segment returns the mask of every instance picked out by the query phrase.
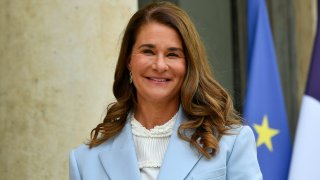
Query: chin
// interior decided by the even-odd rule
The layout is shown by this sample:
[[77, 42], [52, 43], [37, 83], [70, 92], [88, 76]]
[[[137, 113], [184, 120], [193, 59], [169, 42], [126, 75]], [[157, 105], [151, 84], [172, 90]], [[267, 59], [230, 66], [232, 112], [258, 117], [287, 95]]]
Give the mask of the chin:
[[176, 98], [169, 93], [170, 94], [162, 94], [156, 93], [158, 94], [153, 94], [148, 97], [150, 97], [149, 99], [154, 102], [160, 102], [158, 103], [163, 102], [168, 102], [175, 101]]

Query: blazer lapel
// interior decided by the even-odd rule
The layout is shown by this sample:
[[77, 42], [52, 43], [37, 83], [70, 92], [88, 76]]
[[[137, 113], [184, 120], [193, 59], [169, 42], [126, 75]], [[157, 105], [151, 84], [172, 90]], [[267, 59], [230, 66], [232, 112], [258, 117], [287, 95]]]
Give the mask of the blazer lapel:
[[203, 155], [196, 150], [196, 149], [191, 147], [189, 143], [179, 138], [177, 133], [179, 125], [184, 121], [186, 117], [185, 118], [181, 105], [180, 107], [176, 123], [172, 134], [170, 140], [163, 162], [161, 166], [160, 171], [158, 176], [158, 180], [164, 180], [168, 179], [169, 176], [171, 180], [172, 179], [185, 179], [186, 177]]
[[[99, 155], [99, 157], [110, 179], [117, 180], [126, 180], [130, 179], [135, 180], [141, 180], [135, 149], [131, 129], [130, 119], [127, 119], [127, 123], [119, 135], [115, 137], [112, 146], [109, 150], [101, 152]], [[131, 116], [129, 114], [128, 118]]]

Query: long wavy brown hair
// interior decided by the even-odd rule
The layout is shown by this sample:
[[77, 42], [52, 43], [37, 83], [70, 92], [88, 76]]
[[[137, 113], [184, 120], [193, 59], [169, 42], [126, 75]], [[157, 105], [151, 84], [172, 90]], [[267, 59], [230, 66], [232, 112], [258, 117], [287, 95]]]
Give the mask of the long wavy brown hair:
[[[141, 9], [134, 14], [127, 25], [123, 38], [114, 77], [113, 91], [116, 101], [110, 104], [107, 109], [107, 113], [102, 123], [101, 123], [91, 131], [91, 139], [88, 144], [90, 148], [97, 146], [101, 144], [117, 134], [124, 128], [129, 111], [134, 109], [137, 103], [135, 86], [129, 83], [129, 71], [127, 67], [133, 46], [141, 26], [151, 22], [155, 22], [163, 24], [175, 29], [181, 37], [187, 66], [186, 75], [180, 93], [180, 100], [182, 107], [187, 119], [181, 124], [178, 130], [179, 137], [188, 142], [195, 147], [208, 158], [213, 157], [218, 150], [220, 138], [224, 135], [229, 135], [228, 130], [237, 125], [242, 124], [242, 120], [234, 109], [231, 98], [221, 85], [214, 79], [210, 70], [204, 46], [195, 27], [187, 14], [180, 8], [168, 2], [156, 2]], [[192, 132], [190, 137], [186, 132]]]

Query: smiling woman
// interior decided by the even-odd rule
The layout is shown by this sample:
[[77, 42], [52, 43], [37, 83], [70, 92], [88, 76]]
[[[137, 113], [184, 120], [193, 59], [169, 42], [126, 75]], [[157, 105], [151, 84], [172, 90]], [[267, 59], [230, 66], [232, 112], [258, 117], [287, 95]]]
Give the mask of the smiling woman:
[[128, 68], [132, 74], [133, 84], [137, 91], [136, 95], [138, 103], [136, 109], [135, 116], [143, 126], [149, 129], [153, 128], [154, 126], [163, 124], [177, 112], [180, 102], [180, 90], [185, 76], [186, 66], [181, 39], [178, 33], [173, 29], [165, 25], [155, 22], [151, 22], [142, 26], [137, 34], [137, 38], [132, 51], [128, 66]]
[[196, 29], [187, 14], [175, 5], [167, 2], [158, 2], [147, 6], [135, 13], [128, 23], [123, 37], [114, 79], [113, 92], [117, 101], [109, 105], [104, 121], [92, 130], [90, 142], [70, 152], [70, 179], [74, 180], [117, 179], [211, 179], [262, 179], [256, 155], [256, 149], [254, 137], [250, 127], [242, 125], [241, 119], [234, 110], [230, 96], [217, 81], [212, 78], [205, 50]]

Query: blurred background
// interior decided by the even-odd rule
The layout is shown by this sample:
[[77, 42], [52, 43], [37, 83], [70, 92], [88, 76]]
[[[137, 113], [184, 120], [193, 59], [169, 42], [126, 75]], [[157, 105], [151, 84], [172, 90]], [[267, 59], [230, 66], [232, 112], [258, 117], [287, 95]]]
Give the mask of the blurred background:
[[[70, 150], [87, 141], [91, 130], [103, 119], [107, 105], [114, 100], [112, 92], [113, 76], [122, 35], [126, 24], [135, 11], [153, 0], [96, 0], [92, 1], [80, 0], [48, 0], [44, 1], [26, 0], [0, 0], [0, 160], [0, 180], [20, 180], [24, 179], [43, 180], [68, 179], [68, 154]], [[233, 96], [237, 110], [242, 113], [243, 109], [246, 89], [247, 45], [247, 0], [171, 0], [176, 4], [183, 8], [192, 18], [206, 46], [210, 62], [214, 75]], [[294, 137], [302, 97], [305, 87], [316, 29], [317, 11], [317, 0], [266, 0], [272, 30], [278, 65], [290, 130], [291, 137]]]

